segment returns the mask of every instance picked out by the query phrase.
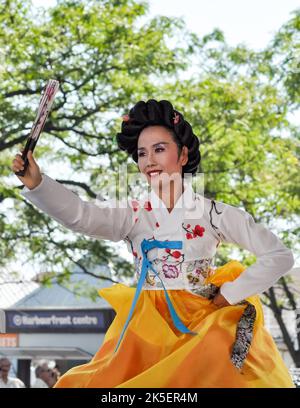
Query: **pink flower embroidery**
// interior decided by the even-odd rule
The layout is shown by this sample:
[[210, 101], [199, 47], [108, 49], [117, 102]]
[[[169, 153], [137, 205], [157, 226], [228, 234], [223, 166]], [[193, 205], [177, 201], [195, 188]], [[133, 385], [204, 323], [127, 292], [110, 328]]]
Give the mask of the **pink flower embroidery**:
[[200, 224], [195, 225], [195, 227], [191, 229], [190, 230], [191, 226], [190, 224], [187, 224], [185, 227], [184, 224], [183, 222], [182, 225], [183, 228], [186, 232], [186, 238], [188, 239], [192, 239], [197, 237], [201, 237], [204, 235], [205, 229], [205, 228], [199, 225]]
[[131, 205], [133, 209], [134, 212], [138, 211], [139, 203], [137, 200], [131, 200]]
[[162, 269], [165, 277], [168, 278], [176, 278], [180, 275], [179, 274], [178, 268], [174, 265], [163, 264]]
[[147, 211], [151, 211], [152, 209], [152, 207], [150, 201], [146, 201], [144, 205], [144, 207]]
[[177, 259], [180, 258], [181, 254], [181, 252], [179, 251], [175, 251], [171, 253], [172, 256]]
[[182, 253], [180, 251], [176, 250], [172, 252], [171, 251], [169, 248], [166, 248], [165, 251], [166, 252], [171, 256], [175, 258], [175, 259], [179, 259], [182, 255]]
[[204, 233], [205, 229], [206, 228], [199, 226], [201, 225], [196, 225], [194, 229], [193, 230], [194, 237], [198, 236], [202, 237]]

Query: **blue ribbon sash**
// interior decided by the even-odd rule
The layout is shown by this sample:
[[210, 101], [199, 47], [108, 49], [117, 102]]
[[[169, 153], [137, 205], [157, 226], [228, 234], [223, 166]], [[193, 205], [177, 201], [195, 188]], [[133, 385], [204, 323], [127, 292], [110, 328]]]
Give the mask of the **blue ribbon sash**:
[[144, 239], [141, 244], [142, 253], [143, 255], [142, 268], [139, 280], [137, 286], [134, 298], [126, 321], [123, 328], [119, 339], [116, 347], [114, 353], [116, 352], [123, 338], [124, 334], [131, 319], [134, 310], [142, 289], [146, 276], [147, 272], [149, 268], [153, 271], [160, 280], [162, 284], [171, 317], [176, 328], [183, 333], [191, 334], [195, 335], [199, 333], [193, 332], [186, 327], [182, 322], [176, 312], [165, 287], [163, 282], [158, 274], [153, 267], [151, 261], [148, 260], [147, 255], [148, 251], [154, 248], [182, 249], [182, 241], [168, 241], [148, 240]]

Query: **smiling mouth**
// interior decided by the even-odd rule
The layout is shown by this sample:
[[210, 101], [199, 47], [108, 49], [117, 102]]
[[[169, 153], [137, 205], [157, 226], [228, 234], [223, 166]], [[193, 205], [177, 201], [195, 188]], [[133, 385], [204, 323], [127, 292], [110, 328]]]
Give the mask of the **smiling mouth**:
[[160, 171], [151, 171], [147, 172], [147, 175], [151, 177], [154, 177], [159, 175], [163, 172], [159, 170]]

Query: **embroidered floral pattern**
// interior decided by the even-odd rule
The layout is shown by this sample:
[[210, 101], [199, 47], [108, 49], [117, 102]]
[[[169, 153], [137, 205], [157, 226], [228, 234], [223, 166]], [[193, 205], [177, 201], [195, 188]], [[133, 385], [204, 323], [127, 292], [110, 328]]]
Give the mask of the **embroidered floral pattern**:
[[146, 201], [144, 204], [144, 209], [148, 211], [152, 211], [151, 201], [150, 203], [150, 201]]
[[131, 200], [131, 206], [134, 212], [138, 211], [139, 207], [139, 202], [136, 200]]
[[246, 301], [238, 303], [241, 304], [248, 304], [244, 311], [237, 325], [236, 337], [235, 342], [232, 349], [231, 358], [232, 363], [237, 367], [235, 368], [241, 369], [243, 365], [249, 351], [251, 344], [253, 336], [253, 330], [256, 317], [256, 311], [255, 306]]
[[[155, 270], [159, 273], [160, 269], [164, 278], [173, 279], [175, 279], [179, 277], [182, 272], [182, 266], [183, 260], [175, 260], [177, 261], [170, 263], [166, 262], [167, 258], [166, 257], [162, 258], [164, 259], [156, 258], [152, 261], [152, 265]], [[158, 280], [155, 285], [161, 287], [161, 283], [160, 285]], [[181, 254], [182, 258], [183, 259], [184, 258], [183, 254]], [[152, 277], [155, 278], [155, 276]]]
[[212, 263], [212, 258], [206, 258], [198, 260], [190, 261], [187, 266], [186, 271], [186, 275], [188, 280], [191, 285], [196, 285], [196, 286], [203, 282], [205, 279], [213, 274]]
[[155, 277], [154, 276], [150, 276], [149, 274], [149, 270], [146, 275], [146, 279], [145, 277], [146, 282], [152, 286], [154, 286], [156, 282], [155, 279]]
[[183, 223], [182, 222], [182, 227], [186, 232], [186, 237], [187, 239], [191, 239], [204, 236], [205, 228], [201, 226], [198, 224], [193, 228], [192, 229], [190, 224], [183, 225], [185, 224]]
[[182, 253], [181, 252], [177, 250], [171, 251], [171, 249], [167, 248], [166, 247], [165, 252], [169, 254], [168, 255], [162, 258], [165, 260], [170, 259], [168, 258], [172, 257], [176, 259], [178, 259], [182, 258], [181, 261], [182, 262], [184, 257]]
[[179, 275], [179, 270], [176, 265], [164, 264], [163, 263], [162, 269], [165, 277], [168, 278], [177, 278]]

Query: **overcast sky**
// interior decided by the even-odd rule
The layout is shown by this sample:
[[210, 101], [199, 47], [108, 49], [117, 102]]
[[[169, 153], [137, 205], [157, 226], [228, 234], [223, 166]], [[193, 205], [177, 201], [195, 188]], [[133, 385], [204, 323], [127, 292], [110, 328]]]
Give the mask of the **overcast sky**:
[[[189, 29], [197, 33], [202, 36], [211, 32], [214, 28], [218, 28], [224, 31], [228, 44], [235, 45], [242, 42], [251, 47], [257, 49], [263, 48], [270, 40], [277, 29], [291, 17], [291, 12], [300, 6], [299, 0], [252, 0], [250, 1], [232, 0], [149, 0], [150, 8], [149, 16], [160, 15], [174, 16], [178, 17], [183, 16]], [[32, 0], [35, 5], [51, 6], [55, 4], [55, 0]]]

